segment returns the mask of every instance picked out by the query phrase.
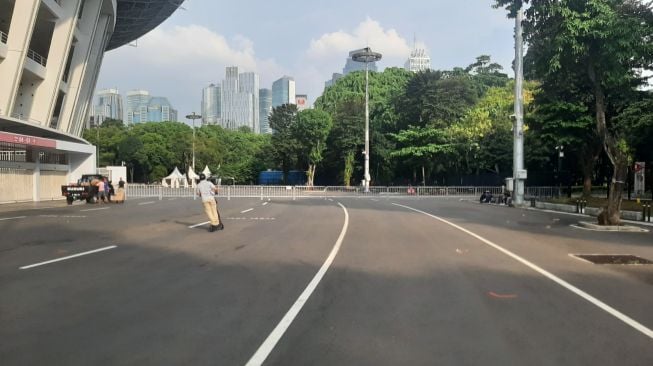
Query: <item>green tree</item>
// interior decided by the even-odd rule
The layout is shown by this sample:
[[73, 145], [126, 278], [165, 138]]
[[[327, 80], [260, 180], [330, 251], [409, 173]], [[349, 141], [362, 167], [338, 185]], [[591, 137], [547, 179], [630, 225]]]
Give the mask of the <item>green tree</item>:
[[307, 173], [307, 185], [312, 187], [314, 184], [314, 179], [317, 166], [323, 159], [326, 146], [326, 141], [332, 126], [331, 116], [324, 110], [310, 109], [302, 111], [297, 114], [297, 121], [293, 127], [293, 135], [298, 144], [298, 148], [300, 155], [300, 160], [304, 161], [308, 166]]
[[269, 118], [269, 124], [273, 132], [271, 141], [275, 160], [281, 168], [283, 172], [284, 183], [286, 181], [288, 173], [295, 165], [297, 161], [298, 144], [293, 133], [293, 126], [297, 120], [297, 107], [293, 104], [285, 104], [274, 108]]
[[544, 81], [551, 78], [555, 79], [558, 72], [573, 73], [579, 79], [585, 79], [590, 88], [579, 90], [576, 99], [592, 98], [596, 130], [602, 142], [604, 150], [613, 165], [613, 177], [607, 206], [599, 216], [599, 223], [617, 225], [620, 221], [621, 198], [631, 151], [626, 140], [613, 125], [619, 110], [618, 105], [622, 96], [633, 92], [635, 86], [643, 82], [635, 70], [650, 69], [653, 61], [653, 45], [650, 41], [653, 31], [653, 15], [648, 4], [635, 0], [563, 0], [559, 1], [537, 0], [524, 1], [516, 0], [496, 0], [495, 6], [505, 6], [513, 16], [516, 10], [526, 2], [531, 4], [526, 14], [525, 32], [537, 77]]

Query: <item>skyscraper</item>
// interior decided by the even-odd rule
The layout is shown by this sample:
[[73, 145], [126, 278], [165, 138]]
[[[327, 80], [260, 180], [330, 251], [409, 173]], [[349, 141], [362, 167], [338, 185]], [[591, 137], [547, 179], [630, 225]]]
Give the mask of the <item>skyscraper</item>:
[[269, 117], [272, 112], [272, 93], [271, 89], [264, 88], [259, 90], [259, 105], [260, 127], [260, 133], [273, 133], [269, 125]]
[[167, 98], [163, 97], [150, 97], [149, 92], [144, 90], [135, 90], [127, 93], [127, 124], [150, 122], [178, 121], [177, 111], [171, 105]]
[[[145, 122], [147, 114], [147, 104], [150, 98], [148, 91], [142, 90], [134, 90], [127, 93], [127, 124], [131, 124], [136, 123]], [[143, 119], [140, 117], [143, 116]]]
[[428, 70], [431, 68], [431, 61], [425, 49], [414, 48], [405, 64], [405, 69], [415, 73]]
[[117, 89], [106, 89], [98, 92], [97, 95], [96, 101], [93, 106], [92, 115], [93, 126], [86, 126], [89, 127], [94, 127], [102, 123], [108, 119], [123, 120], [123, 102], [122, 97]]
[[209, 86], [203, 89], [202, 100], [202, 125], [214, 125], [220, 123], [222, 106], [222, 102], [221, 98], [222, 92], [221, 87], [211, 84]]
[[286, 104], [295, 104], [296, 93], [295, 90], [295, 83], [294, 78], [289, 76], [285, 76], [273, 82], [272, 87], [272, 107], [277, 107]]
[[259, 129], [257, 115], [259, 114], [258, 105], [254, 103], [258, 101], [258, 76], [254, 73], [249, 73], [239, 74], [238, 67], [227, 67], [225, 78], [222, 82], [222, 112], [221, 125], [226, 128], [231, 129], [237, 129], [244, 126], [249, 127], [254, 133]]
[[253, 132], [257, 133], [261, 132], [260, 128], [259, 93], [259, 75], [252, 72], [248, 72], [239, 74], [239, 93], [245, 93], [250, 94], [252, 98], [252, 118], [249, 126]]

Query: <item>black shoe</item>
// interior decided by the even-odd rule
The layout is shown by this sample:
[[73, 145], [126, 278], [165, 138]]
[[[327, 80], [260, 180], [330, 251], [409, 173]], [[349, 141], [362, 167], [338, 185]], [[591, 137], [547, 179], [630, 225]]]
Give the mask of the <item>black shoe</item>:
[[208, 230], [209, 232], [213, 232], [216, 231], [216, 226], [212, 225], [211, 224]]
[[224, 230], [224, 225], [221, 223], [215, 227], [217, 231], [218, 230]]

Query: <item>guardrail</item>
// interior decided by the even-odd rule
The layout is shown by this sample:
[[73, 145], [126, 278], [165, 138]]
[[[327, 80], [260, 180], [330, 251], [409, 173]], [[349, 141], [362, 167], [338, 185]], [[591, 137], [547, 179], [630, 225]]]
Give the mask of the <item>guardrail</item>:
[[[503, 187], [426, 187], [422, 186], [416, 187], [408, 186], [370, 187], [370, 193], [365, 193], [361, 187], [327, 186], [260, 186], [238, 185], [224, 185], [219, 188], [218, 197], [229, 198], [284, 198], [288, 199], [309, 198], [371, 197], [434, 197], [468, 197], [476, 199], [485, 191], [489, 191], [494, 195], [503, 195]], [[152, 197], [161, 199], [166, 198], [195, 198], [195, 189], [191, 187], [172, 188], [159, 185], [126, 184], [126, 192], [128, 197]], [[559, 193], [558, 187], [531, 187], [527, 192], [527, 197], [551, 197]]]
[[27, 53], [27, 57], [33, 60], [43, 66], [47, 66], [47, 58], [44, 57], [37, 53], [31, 49], [29, 49]]

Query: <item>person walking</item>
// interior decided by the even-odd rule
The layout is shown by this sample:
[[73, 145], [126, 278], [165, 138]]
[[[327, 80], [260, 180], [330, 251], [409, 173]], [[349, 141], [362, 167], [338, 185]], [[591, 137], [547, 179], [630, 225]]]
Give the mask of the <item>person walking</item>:
[[200, 173], [199, 176], [200, 182], [196, 188], [196, 192], [197, 196], [201, 197], [205, 212], [210, 220], [209, 232], [213, 232], [217, 230], [224, 230], [224, 225], [220, 221], [217, 209], [217, 203], [214, 196], [217, 191], [217, 187], [211, 182], [207, 180], [205, 174]]

